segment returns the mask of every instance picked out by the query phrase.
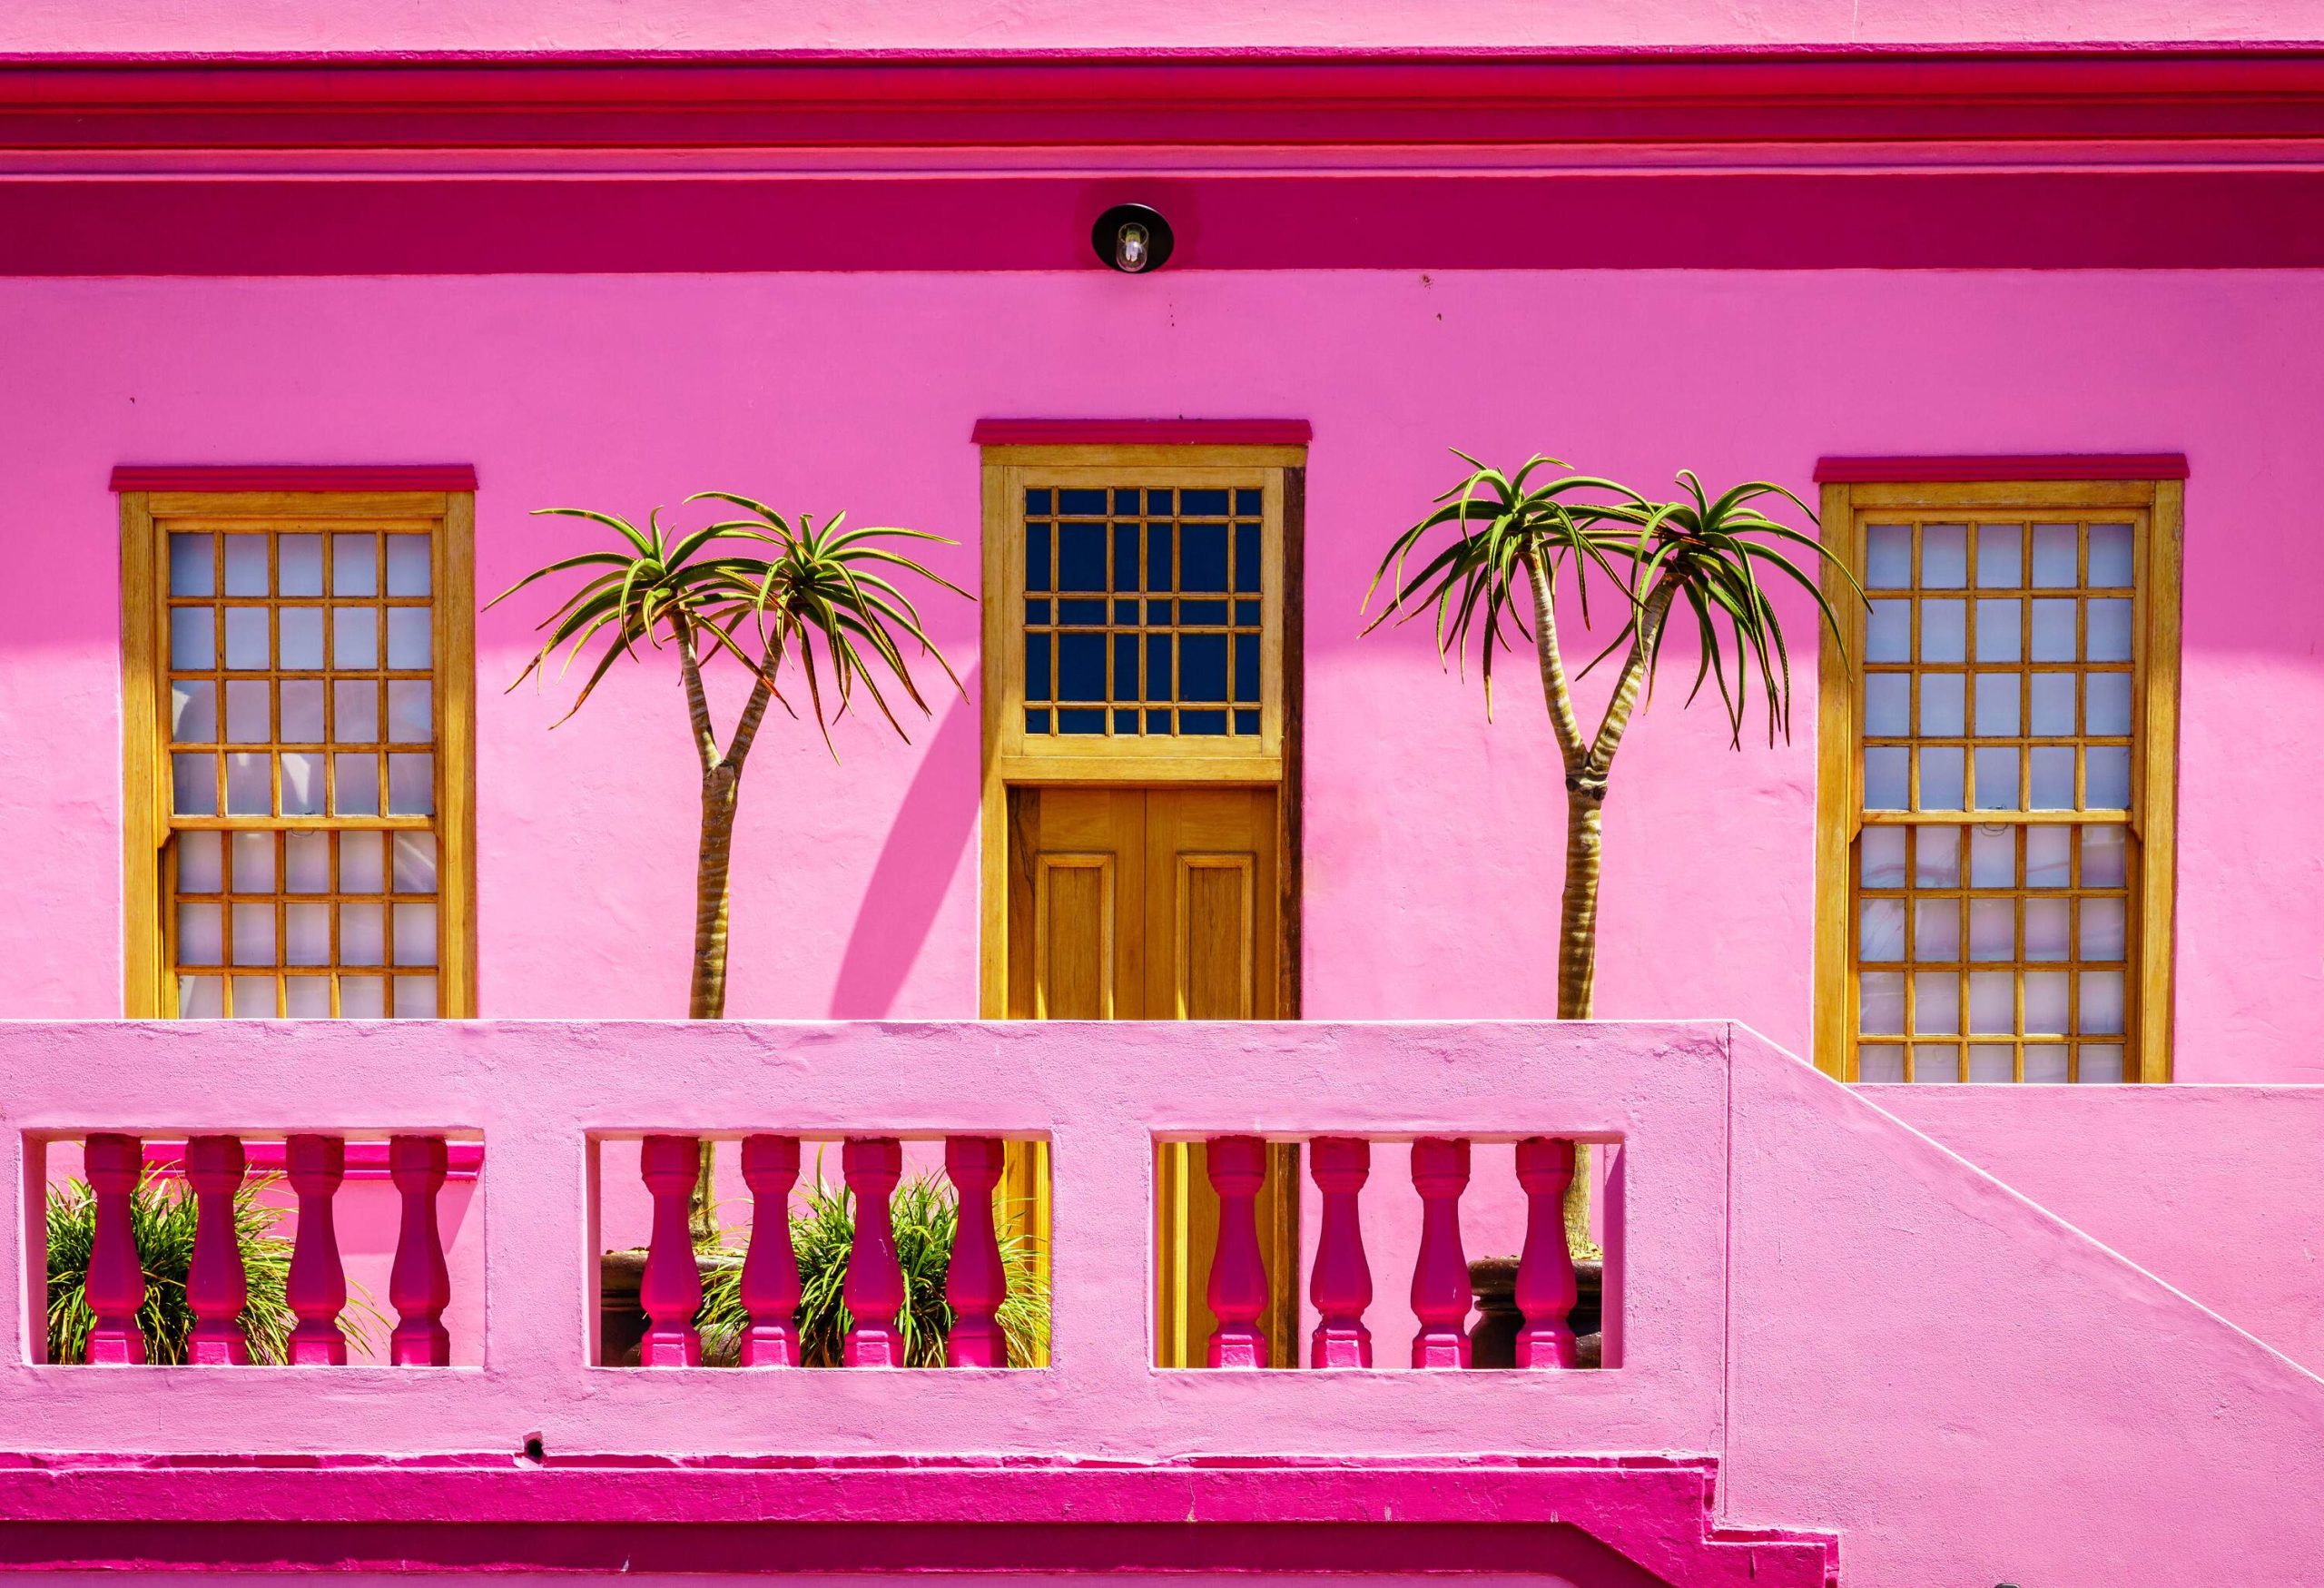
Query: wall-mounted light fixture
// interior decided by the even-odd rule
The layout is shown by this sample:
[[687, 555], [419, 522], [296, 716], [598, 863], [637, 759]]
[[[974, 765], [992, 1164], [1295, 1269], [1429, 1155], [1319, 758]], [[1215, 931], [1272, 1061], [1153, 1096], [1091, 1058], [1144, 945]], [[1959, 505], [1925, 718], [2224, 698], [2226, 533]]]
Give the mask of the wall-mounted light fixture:
[[1144, 204], [1128, 203], [1109, 207], [1098, 220], [1092, 232], [1092, 246], [1100, 261], [1111, 269], [1126, 273], [1146, 273], [1161, 268], [1170, 258], [1175, 239], [1171, 227], [1158, 212]]

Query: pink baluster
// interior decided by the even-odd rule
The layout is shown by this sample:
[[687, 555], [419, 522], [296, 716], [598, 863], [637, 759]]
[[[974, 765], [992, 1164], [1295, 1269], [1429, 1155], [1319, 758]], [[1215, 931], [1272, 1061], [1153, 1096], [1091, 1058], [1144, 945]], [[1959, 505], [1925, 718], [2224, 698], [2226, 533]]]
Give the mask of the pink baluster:
[[1269, 1366], [1268, 1342], [1258, 1324], [1269, 1299], [1268, 1281], [1257, 1230], [1256, 1198], [1265, 1181], [1265, 1144], [1257, 1137], [1234, 1136], [1210, 1139], [1206, 1153], [1207, 1177], [1220, 1201], [1218, 1232], [1205, 1297], [1217, 1323], [1208, 1341], [1207, 1365], [1214, 1368], [1262, 1368]]
[[996, 1138], [950, 1137], [946, 1141], [945, 1168], [958, 1192], [958, 1217], [954, 1246], [948, 1272], [946, 1296], [954, 1316], [947, 1347], [947, 1364], [954, 1366], [1006, 1367], [1007, 1339], [995, 1316], [1007, 1297], [1007, 1281], [993, 1218], [993, 1194], [1003, 1170], [1003, 1144]]
[[93, 1365], [135, 1365], [146, 1361], [145, 1346], [137, 1317], [146, 1289], [132, 1220], [132, 1200], [143, 1171], [143, 1146], [139, 1137], [116, 1133], [90, 1134], [84, 1143], [84, 1170], [95, 1199], [94, 1241], [84, 1280], [84, 1299], [95, 1320], [86, 1346], [86, 1361]]
[[336, 1236], [333, 1198], [344, 1177], [345, 1147], [341, 1138], [320, 1135], [292, 1135], [285, 1146], [288, 1179], [297, 1197], [296, 1241], [286, 1280], [286, 1302], [298, 1321], [290, 1340], [290, 1361], [292, 1366], [344, 1366], [348, 1358], [347, 1345], [338, 1321], [348, 1299], [348, 1289]]
[[397, 1135], [389, 1140], [389, 1173], [401, 1198], [400, 1229], [389, 1282], [389, 1297], [399, 1317], [390, 1336], [390, 1362], [396, 1366], [448, 1366], [450, 1339], [440, 1316], [450, 1299], [449, 1280], [437, 1217], [437, 1196], [447, 1177], [448, 1158], [445, 1141], [438, 1136]]
[[1459, 1199], [1470, 1176], [1470, 1143], [1464, 1139], [1423, 1139], [1413, 1144], [1412, 1179], [1423, 1200], [1423, 1228], [1411, 1292], [1412, 1308], [1422, 1325], [1413, 1344], [1412, 1361], [1414, 1368], [1453, 1368], [1469, 1366], [1471, 1347], [1465, 1327], [1472, 1298], [1459, 1224]]
[[1311, 1275], [1310, 1294], [1319, 1317], [1312, 1336], [1311, 1366], [1317, 1367], [1370, 1367], [1373, 1364], [1372, 1336], [1363, 1318], [1374, 1292], [1360, 1226], [1358, 1194], [1369, 1176], [1369, 1142], [1361, 1139], [1321, 1138], [1310, 1143], [1311, 1177], [1323, 1196], [1320, 1232]]
[[901, 1174], [901, 1143], [893, 1138], [847, 1139], [842, 1151], [843, 1175], [855, 1203], [853, 1243], [842, 1297], [854, 1321], [844, 1341], [843, 1360], [848, 1366], [898, 1367], [904, 1366], [904, 1343], [896, 1321], [906, 1297], [894, 1240], [890, 1198]]
[[640, 1343], [640, 1362], [647, 1367], [700, 1366], [702, 1360], [701, 1341], [694, 1321], [702, 1303], [702, 1285], [688, 1224], [688, 1202], [700, 1170], [700, 1139], [687, 1136], [655, 1135], [644, 1139], [640, 1174], [652, 1197], [653, 1215], [648, 1259], [641, 1278], [640, 1302], [649, 1320]]
[[247, 1286], [235, 1224], [234, 1195], [245, 1178], [246, 1156], [240, 1139], [231, 1135], [202, 1135], [189, 1139], [185, 1171], [196, 1202], [196, 1227], [186, 1283], [186, 1299], [194, 1317], [189, 1342], [190, 1361], [198, 1366], [247, 1365], [251, 1357], [239, 1319], [247, 1301]]
[[754, 1134], [742, 1142], [743, 1177], [753, 1198], [753, 1233], [739, 1282], [740, 1297], [750, 1320], [741, 1346], [741, 1364], [746, 1367], [795, 1366], [801, 1365], [795, 1316], [802, 1293], [791, 1231], [790, 1198], [800, 1170], [800, 1147], [796, 1138]]
[[1526, 1320], [1515, 1341], [1515, 1364], [1520, 1368], [1571, 1368], [1578, 1365], [1577, 1343], [1567, 1318], [1578, 1297], [1577, 1279], [1565, 1233], [1564, 1201], [1574, 1173], [1575, 1152], [1571, 1140], [1531, 1137], [1517, 1144], [1516, 1172], [1528, 1201], [1527, 1232], [1514, 1287], [1514, 1301]]

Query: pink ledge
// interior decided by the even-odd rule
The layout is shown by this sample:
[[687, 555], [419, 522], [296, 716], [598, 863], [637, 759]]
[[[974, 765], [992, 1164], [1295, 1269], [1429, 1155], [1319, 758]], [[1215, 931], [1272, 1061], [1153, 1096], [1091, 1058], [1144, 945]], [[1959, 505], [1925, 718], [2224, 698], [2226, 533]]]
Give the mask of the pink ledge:
[[426, 465], [330, 465], [310, 466], [231, 465], [117, 465], [112, 473], [110, 488], [114, 492], [147, 491], [232, 492], [248, 491], [473, 491], [478, 488], [476, 469], [466, 463]]
[[1938, 483], [2002, 481], [2142, 480], [2189, 478], [2189, 465], [2183, 453], [2085, 454], [1824, 457], [1817, 460], [1813, 477], [1817, 483]]
[[971, 443], [981, 446], [1022, 445], [1309, 445], [1314, 427], [1305, 419], [984, 419], [974, 424]]
[[[344, 1145], [345, 1180], [390, 1180], [388, 1141], [351, 1141]], [[162, 1177], [182, 1176], [186, 1145], [183, 1140], [149, 1139], [143, 1145], [143, 1161], [149, 1169]], [[287, 1170], [287, 1149], [284, 1141], [247, 1141], [243, 1143], [248, 1171], [256, 1174], [284, 1174]], [[454, 1180], [477, 1179], [484, 1159], [484, 1143], [478, 1141], [447, 1142], [448, 1178]]]
[[1775, 1530], [1720, 1531], [1712, 1519], [1715, 1461], [1642, 1457], [1348, 1466], [1277, 1462], [1143, 1467], [890, 1463], [793, 1466], [547, 1465], [300, 1467], [239, 1462], [124, 1467], [100, 1457], [43, 1457], [40, 1467], [0, 1465], [0, 1570], [602, 1570], [720, 1572], [1070, 1571], [1482, 1572], [1555, 1575], [1632, 1588], [1826, 1588], [1837, 1566], [1837, 1542], [1824, 1535]]

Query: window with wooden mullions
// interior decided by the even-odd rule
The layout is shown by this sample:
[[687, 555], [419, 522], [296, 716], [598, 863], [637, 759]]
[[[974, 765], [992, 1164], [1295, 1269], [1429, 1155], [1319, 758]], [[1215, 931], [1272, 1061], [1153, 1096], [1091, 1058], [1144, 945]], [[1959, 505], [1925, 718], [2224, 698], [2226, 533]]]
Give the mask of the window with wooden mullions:
[[[131, 967], [132, 1011], [191, 1018], [430, 1018], [471, 1012], [466, 912], [468, 498], [432, 493], [369, 496], [155, 493], [124, 495], [125, 570], [151, 568], [149, 579], [125, 578], [132, 623], [150, 627], [153, 678], [131, 681], [133, 728], [130, 808], [153, 811], [153, 922], [140, 923], [133, 886], [132, 938], [151, 941], [153, 964]], [[161, 785], [142, 794], [133, 783], [147, 774]]]

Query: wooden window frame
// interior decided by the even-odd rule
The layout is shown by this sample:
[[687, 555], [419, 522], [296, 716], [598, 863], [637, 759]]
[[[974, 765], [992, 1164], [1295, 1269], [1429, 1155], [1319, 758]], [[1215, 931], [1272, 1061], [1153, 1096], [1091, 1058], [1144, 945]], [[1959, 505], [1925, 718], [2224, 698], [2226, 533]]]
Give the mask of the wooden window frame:
[[2148, 527], [2134, 613], [2132, 798], [2127, 826], [2137, 841], [2138, 857], [2130, 875], [2132, 950], [2125, 966], [2126, 999], [2136, 1001], [2125, 1040], [2124, 1080], [2164, 1083], [2171, 1079], [2178, 743], [2184, 459], [2142, 457], [2115, 459], [2119, 471], [2102, 467], [2107, 459], [1896, 459], [1827, 460], [1819, 469], [1825, 590], [1840, 619], [1840, 644], [1827, 634], [1820, 639], [1813, 1037], [1816, 1065], [1842, 1081], [1856, 1080], [1857, 970], [1852, 858], [1863, 824], [1862, 668], [1866, 612], [1848, 577], [1864, 577], [1864, 542], [1858, 518], [1864, 511], [2049, 513], [2116, 509], [2145, 512]]
[[[177, 1002], [168, 956], [166, 850], [172, 835], [167, 742], [169, 670], [164, 664], [169, 547], [163, 524], [173, 518], [338, 520], [351, 528], [365, 521], [433, 518], [440, 527], [431, 537], [432, 662], [437, 728], [434, 828], [438, 836], [438, 1003], [443, 1018], [474, 1018], [476, 1011], [473, 474], [464, 469], [123, 469], [116, 472], [121, 528], [123, 710], [124, 1013], [129, 1019], [171, 1019]], [[441, 477], [466, 488], [410, 489]]]

